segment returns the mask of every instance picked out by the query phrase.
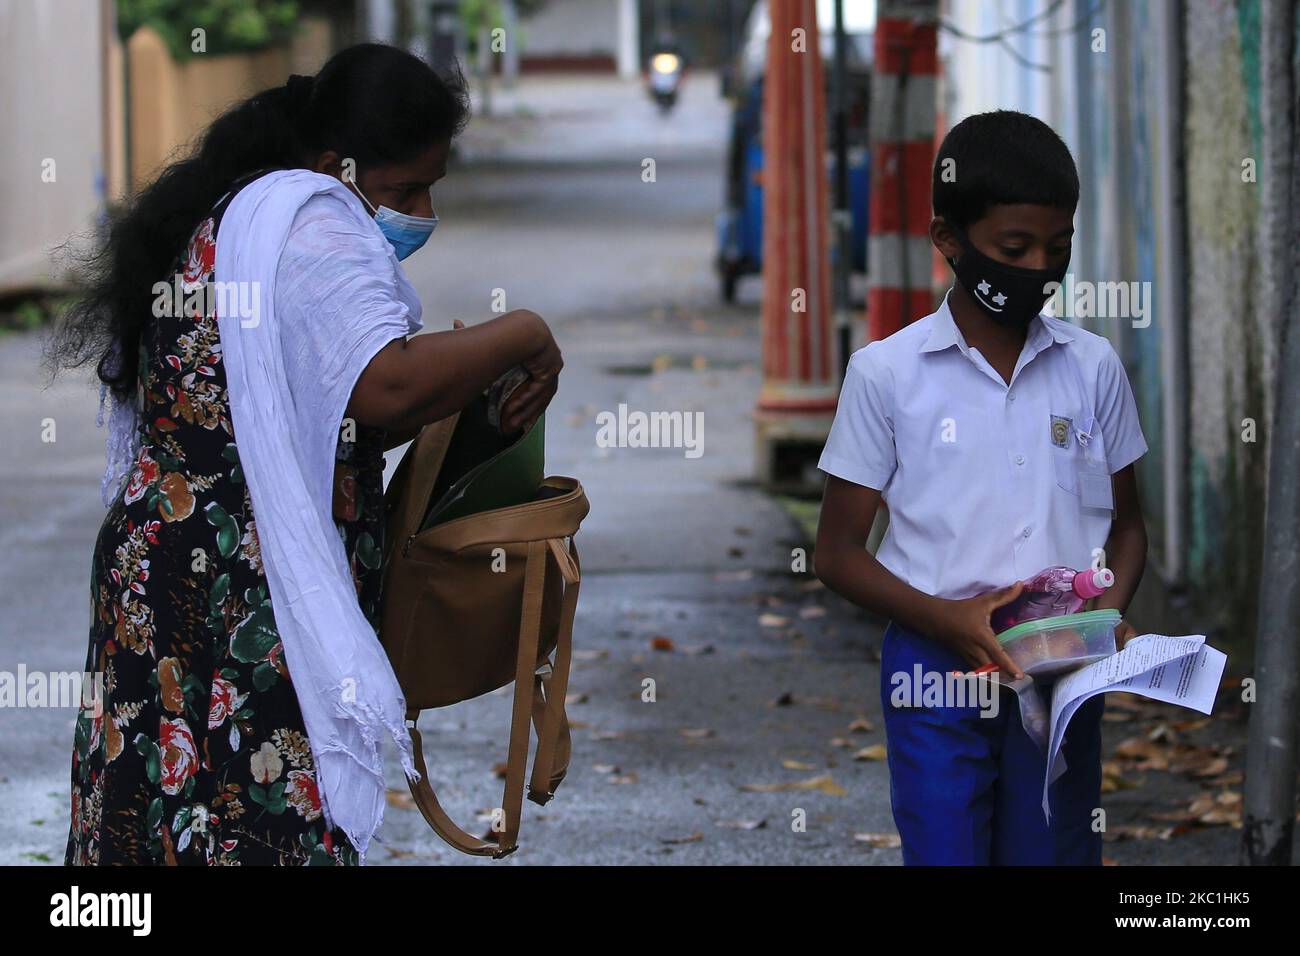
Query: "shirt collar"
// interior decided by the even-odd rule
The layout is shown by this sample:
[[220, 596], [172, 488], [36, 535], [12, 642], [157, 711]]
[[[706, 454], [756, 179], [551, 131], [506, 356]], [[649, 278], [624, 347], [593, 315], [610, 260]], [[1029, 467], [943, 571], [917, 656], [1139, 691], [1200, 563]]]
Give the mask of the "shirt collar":
[[[950, 288], [936, 312], [929, 335], [923, 341], [917, 351], [924, 353], [941, 351], [955, 345], [964, 354], [969, 354], [969, 348], [954, 320], [949, 306]], [[1037, 354], [1053, 343], [1067, 344], [1075, 339], [1075, 333], [1067, 322], [1041, 315], [1031, 321], [1024, 349], [1032, 356]]]

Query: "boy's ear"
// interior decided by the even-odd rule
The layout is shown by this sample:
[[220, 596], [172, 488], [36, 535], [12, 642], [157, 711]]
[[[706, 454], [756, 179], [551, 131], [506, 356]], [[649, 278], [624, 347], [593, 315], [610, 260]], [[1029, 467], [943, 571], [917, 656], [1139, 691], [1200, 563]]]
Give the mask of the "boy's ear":
[[930, 222], [929, 232], [932, 243], [946, 260], [951, 260], [960, 255], [962, 248], [944, 217], [934, 216]]

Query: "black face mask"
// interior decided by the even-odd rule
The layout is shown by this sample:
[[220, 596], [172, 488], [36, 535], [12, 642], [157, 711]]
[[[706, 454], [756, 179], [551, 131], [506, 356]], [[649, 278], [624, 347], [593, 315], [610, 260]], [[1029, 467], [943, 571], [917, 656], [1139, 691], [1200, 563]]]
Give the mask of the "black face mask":
[[963, 247], [963, 254], [955, 260], [949, 259], [958, 281], [988, 316], [1000, 324], [1019, 329], [1025, 329], [1063, 280], [1068, 266], [1068, 260], [1056, 269], [1036, 270], [1016, 267], [997, 262], [977, 250], [962, 230], [949, 223], [949, 227]]

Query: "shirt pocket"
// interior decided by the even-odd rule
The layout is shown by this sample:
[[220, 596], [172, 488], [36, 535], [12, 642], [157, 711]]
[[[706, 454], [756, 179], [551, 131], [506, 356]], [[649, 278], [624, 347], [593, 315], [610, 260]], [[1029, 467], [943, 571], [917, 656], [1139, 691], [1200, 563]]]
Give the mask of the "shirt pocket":
[[1052, 458], [1056, 482], [1060, 489], [1072, 495], [1079, 495], [1078, 477], [1081, 451], [1075, 432], [1077, 415], [1073, 413], [1053, 412], [1051, 416], [1051, 427], [1049, 451]]

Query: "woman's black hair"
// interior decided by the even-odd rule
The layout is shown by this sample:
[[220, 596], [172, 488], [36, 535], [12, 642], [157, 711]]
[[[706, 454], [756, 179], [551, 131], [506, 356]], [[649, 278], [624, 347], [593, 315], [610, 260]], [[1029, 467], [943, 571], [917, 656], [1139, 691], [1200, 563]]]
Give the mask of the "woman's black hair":
[[1037, 204], [1074, 211], [1079, 201], [1080, 185], [1076, 166], [1066, 144], [1048, 125], [1033, 116], [1016, 111], [1000, 110], [968, 116], [951, 129], [944, 139], [936, 155], [932, 179], [933, 212], [962, 229], [984, 217], [991, 205], [1012, 204]]
[[165, 168], [110, 225], [106, 240], [83, 265], [80, 291], [45, 348], [52, 369], [81, 367], [94, 360], [99, 379], [123, 399], [134, 393], [142, 334], [151, 317], [155, 283], [168, 280], [167, 272], [193, 231], [237, 179], [264, 169], [305, 167], [326, 149], [355, 160], [358, 168], [410, 160], [437, 143], [450, 141], [464, 126], [470, 111], [463, 75], [454, 64], [444, 77], [415, 55], [381, 44], [361, 44], [340, 51], [313, 77], [294, 76], [283, 86], [266, 90], [229, 109], [209, 126], [191, 155]]

